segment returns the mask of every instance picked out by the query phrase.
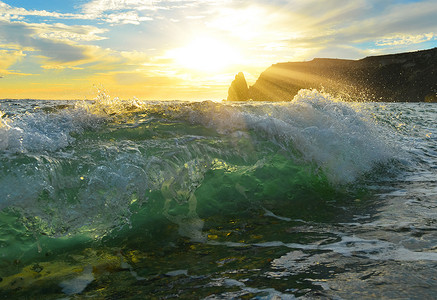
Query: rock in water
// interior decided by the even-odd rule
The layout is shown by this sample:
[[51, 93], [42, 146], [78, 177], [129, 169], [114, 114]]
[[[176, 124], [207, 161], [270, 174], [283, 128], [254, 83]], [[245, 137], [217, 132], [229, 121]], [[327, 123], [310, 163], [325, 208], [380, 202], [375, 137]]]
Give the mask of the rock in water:
[[230, 87], [228, 91], [228, 94], [227, 101], [247, 101], [249, 98], [249, 92], [246, 80], [243, 73], [239, 72], [235, 77], [234, 81], [232, 82]]

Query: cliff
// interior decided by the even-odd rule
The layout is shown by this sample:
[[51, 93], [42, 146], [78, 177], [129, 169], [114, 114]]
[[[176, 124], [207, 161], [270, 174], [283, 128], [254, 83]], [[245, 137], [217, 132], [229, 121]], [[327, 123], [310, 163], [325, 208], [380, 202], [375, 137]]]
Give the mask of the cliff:
[[318, 58], [307, 62], [296, 62], [280, 63], [273, 65], [263, 72], [254, 85], [249, 88], [249, 98], [253, 100], [268, 101], [290, 101], [300, 89], [322, 89], [330, 93], [351, 100], [392, 101], [419, 102], [423, 101], [432, 102], [437, 101], [437, 47], [429, 50], [397, 54], [368, 57], [359, 60], [325, 59]]

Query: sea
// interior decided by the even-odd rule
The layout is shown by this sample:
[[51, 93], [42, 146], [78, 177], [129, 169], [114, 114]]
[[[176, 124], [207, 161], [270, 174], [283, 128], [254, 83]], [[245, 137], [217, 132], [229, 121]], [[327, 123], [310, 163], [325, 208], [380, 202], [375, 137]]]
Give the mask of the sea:
[[145, 101], [137, 99], [122, 100], [102, 91], [92, 101], [0, 100], [0, 299], [400, 299], [437, 299], [437, 103], [347, 102], [318, 90], [301, 90], [292, 100], [283, 102]]

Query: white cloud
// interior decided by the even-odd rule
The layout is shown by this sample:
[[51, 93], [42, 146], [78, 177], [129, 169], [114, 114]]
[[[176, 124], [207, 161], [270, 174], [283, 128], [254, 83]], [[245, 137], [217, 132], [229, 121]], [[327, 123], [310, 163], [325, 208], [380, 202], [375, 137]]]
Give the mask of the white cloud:
[[61, 19], [88, 19], [89, 17], [82, 14], [62, 13], [53, 12], [49, 12], [44, 10], [27, 10], [23, 8], [13, 7], [1, 1], [0, 2], [0, 20], [23, 20], [25, 16], [30, 16], [49, 17]]
[[139, 11], [148, 10], [156, 10], [157, 8], [154, 4], [160, 1], [148, 0], [94, 0], [83, 5], [82, 10], [85, 14], [96, 15], [100, 15], [108, 11], [118, 11], [135, 10]]
[[[151, 15], [160, 10], [167, 12], [171, 15], [175, 11], [185, 9], [194, 9], [198, 8], [203, 9], [207, 6], [216, 6], [233, 1], [227, 0], [152, 0], [92, 0], [82, 6], [82, 12], [86, 15], [101, 19], [109, 23], [118, 24], [140, 24], [141, 22], [154, 20]], [[194, 19], [203, 18], [203, 15], [189, 15], [186, 19]], [[158, 19], [163, 16], [156, 15]]]
[[94, 0], [82, 6], [85, 15], [93, 16], [93, 18], [100, 19], [111, 24], [129, 24], [138, 25], [143, 22], [154, 20], [148, 13], [155, 11], [161, 7], [154, 5], [159, 1], [147, 0]]
[[34, 30], [38, 37], [43, 38], [54, 40], [63, 41], [72, 41], [76, 42], [83, 41], [89, 42], [90, 41], [94, 41], [106, 39], [105, 37], [99, 36], [109, 30], [98, 28], [94, 26], [84, 25], [67, 25], [60, 23], [52, 24], [38, 23], [40, 24], [32, 23], [28, 24], [29, 28]]
[[130, 12], [115, 13], [107, 15], [103, 18], [106, 22], [110, 23], [119, 24], [128, 24], [139, 25], [141, 22], [153, 20], [152, 18], [145, 16], [139, 16], [137, 12], [132, 11], [128, 11]]
[[387, 37], [376, 42], [377, 47], [378, 46], [391, 46], [406, 45], [417, 44], [429, 41], [436, 38], [437, 36], [437, 35], [431, 32], [432, 33], [421, 34], [417, 35], [413, 35], [399, 34], [391, 37]]

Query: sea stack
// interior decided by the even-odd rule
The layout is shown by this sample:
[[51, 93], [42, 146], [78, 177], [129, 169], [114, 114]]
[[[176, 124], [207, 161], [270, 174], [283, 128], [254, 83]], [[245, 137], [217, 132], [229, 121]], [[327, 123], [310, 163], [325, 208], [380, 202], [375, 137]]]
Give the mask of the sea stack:
[[239, 72], [235, 77], [229, 88], [228, 93], [227, 101], [247, 101], [249, 98], [249, 91], [246, 80], [243, 73]]

